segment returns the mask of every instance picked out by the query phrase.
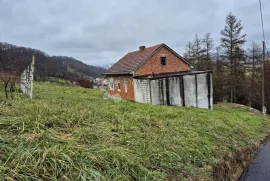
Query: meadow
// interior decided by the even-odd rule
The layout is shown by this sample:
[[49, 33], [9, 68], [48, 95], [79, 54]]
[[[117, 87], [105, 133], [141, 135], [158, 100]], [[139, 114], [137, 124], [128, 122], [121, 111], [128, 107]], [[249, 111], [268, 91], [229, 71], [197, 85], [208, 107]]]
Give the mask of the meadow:
[[226, 155], [233, 154], [237, 150], [252, 147], [259, 144], [269, 132], [270, 120], [254, 113], [250, 112], [248, 108], [244, 107], [215, 106], [214, 110], [179, 107], [156, 106], [125, 101], [117, 101], [106, 99], [105, 92], [97, 90], [78, 87], [66, 86], [46, 82], [34, 84], [34, 99], [30, 100], [18, 93], [15, 100], [6, 100], [0, 93], [0, 180], [20, 181], [49, 180], [73, 181], [78, 180], [86, 181], [91, 180], [139, 181], [156, 180], [210, 180], [214, 178], [216, 170]]

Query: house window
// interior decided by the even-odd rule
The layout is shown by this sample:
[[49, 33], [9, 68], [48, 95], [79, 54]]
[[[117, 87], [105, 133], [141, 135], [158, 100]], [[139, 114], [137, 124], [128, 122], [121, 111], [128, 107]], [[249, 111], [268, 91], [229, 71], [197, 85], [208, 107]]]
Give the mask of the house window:
[[161, 65], [165, 66], [166, 64], [166, 57], [167, 56], [163, 55], [160, 57], [160, 61]]
[[117, 82], [118, 91], [121, 91], [121, 88], [120, 81]]
[[109, 81], [109, 86], [110, 90], [114, 90], [114, 84], [113, 79], [112, 77]]
[[124, 81], [124, 91], [127, 92], [127, 82], [125, 78]]

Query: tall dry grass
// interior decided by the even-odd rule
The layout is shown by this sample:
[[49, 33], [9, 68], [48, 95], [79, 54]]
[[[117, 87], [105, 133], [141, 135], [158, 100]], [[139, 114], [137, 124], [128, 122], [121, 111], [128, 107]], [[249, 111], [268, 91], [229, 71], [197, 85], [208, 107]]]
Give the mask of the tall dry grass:
[[256, 143], [264, 137], [270, 124], [269, 120], [251, 113], [245, 108], [228, 108], [216, 107], [214, 111], [190, 108], [155, 106], [124, 101], [119, 102], [103, 99], [104, 92], [98, 90], [86, 89], [78, 87], [64, 87], [50, 83], [37, 83], [34, 88], [34, 100], [29, 100], [19, 93], [14, 101], [10, 101], [0, 98], [0, 180], [104, 180], [171, 180], [175, 179], [182, 180], [188, 179], [199, 180], [210, 178], [212, 174], [213, 168], [217, 164], [224, 154], [232, 152], [239, 147], [247, 147]]

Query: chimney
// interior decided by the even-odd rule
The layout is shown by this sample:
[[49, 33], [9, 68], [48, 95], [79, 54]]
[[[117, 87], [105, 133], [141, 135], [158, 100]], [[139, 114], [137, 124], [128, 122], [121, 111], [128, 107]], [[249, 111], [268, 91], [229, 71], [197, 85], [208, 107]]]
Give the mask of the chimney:
[[141, 46], [139, 47], [140, 51], [143, 51], [145, 48], [145, 46]]

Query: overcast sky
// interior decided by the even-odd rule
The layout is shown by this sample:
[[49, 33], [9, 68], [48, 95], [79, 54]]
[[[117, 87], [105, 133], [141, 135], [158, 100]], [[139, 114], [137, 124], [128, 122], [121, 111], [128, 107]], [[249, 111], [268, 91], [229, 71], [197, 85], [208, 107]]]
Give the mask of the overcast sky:
[[[88, 64], [97, 65], [104, 65], [113, 63], [130, 51], [137, 50], [140, 45], [144, 45], [149, 46], [161, 43], [165, 43], [180, 54], [184, 53], [187, 42], [193, 39], [195, 33], [202, 37], [206, 32], [211, 32], [215, 45], [218, 45], [220, 41], [220, 31], [224, 28], [226, 15], [231, 12], [239, 18], [244, 26], [244, 33], [247, 33], [247, 47], [253, 40], [260, 44], [262, 40], [262, 33], [259, 10], [259, 4], [258, 0], [154, 0], [43, 0], [0, 0], [0, 41], [39, 49], [51, 55], [60, 55], [71, 56]], [[266, 40], [270, 48], [270, 0], [262, 0]]]

